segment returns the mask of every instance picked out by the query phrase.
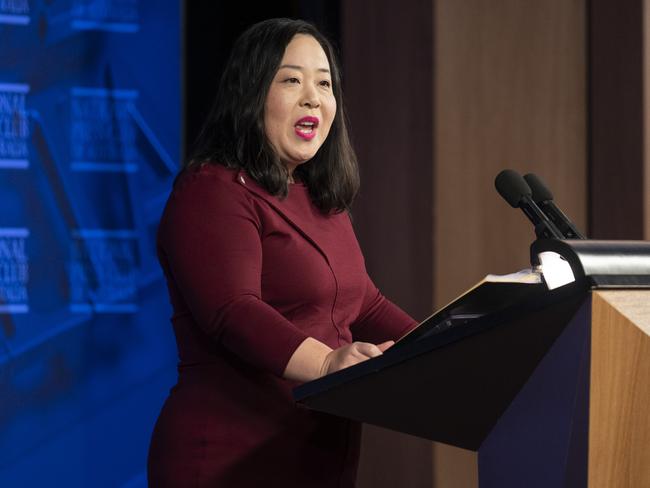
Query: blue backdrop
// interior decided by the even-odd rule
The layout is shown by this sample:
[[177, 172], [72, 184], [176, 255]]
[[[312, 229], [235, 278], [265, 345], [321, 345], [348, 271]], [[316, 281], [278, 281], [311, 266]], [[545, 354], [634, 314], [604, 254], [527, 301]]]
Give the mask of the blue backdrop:
[[175, 0], [0, 0], [0, 454], [0, 486], [131, 487], [146, 485], [145, 467], [148, 442], [156, 416], [175, 377], [176, 351], [169, 319], [170, 305], [155, 253], [155, 234], [160, 214], [178, 167], [181, 150], [181, 5]]

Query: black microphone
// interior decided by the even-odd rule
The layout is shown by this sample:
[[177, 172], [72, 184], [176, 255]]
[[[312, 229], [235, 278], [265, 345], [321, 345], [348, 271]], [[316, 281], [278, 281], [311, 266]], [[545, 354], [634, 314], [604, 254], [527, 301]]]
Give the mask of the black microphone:
[[495, 186], [500, 195], [514, 208], [521, 208], [522, 210], [533, 224], [535, 229], [535, 233], [538, 238], [551, 238], [564, 239], [563, 235], [532, 199], [532, 191], [524, 178], [518, 173], [509, 169], [500, 172], [495, 179]]
[[540, 177], [532, 173], [524, 175], [525, 182], [527, 182], [532, 192], [532, 199], [567, 239], [587, 239], [584, 235], [580, 233], [568, 217], [557, 207], [553, 201], [553, 195], [548, 187]]

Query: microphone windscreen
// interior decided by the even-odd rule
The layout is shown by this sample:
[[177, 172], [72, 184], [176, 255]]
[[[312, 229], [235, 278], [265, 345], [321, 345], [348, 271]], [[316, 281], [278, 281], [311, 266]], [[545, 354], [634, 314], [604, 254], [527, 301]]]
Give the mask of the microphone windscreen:
[[527, 182], [532, 192], [532, 199], [537, 203], [553, 200], [553, 194], [543, 180], [539, 177], [533, 173], [529, 173], [524, 176], [525, 181]]
[[522, 198], [526, 196], [530, 197], [532, 193], [530, 188], [522, 176], [514, 170], [506, 169], [498, 174], [495, 179], [495, 186], [500, 195], [513, 207], [518, 208]]

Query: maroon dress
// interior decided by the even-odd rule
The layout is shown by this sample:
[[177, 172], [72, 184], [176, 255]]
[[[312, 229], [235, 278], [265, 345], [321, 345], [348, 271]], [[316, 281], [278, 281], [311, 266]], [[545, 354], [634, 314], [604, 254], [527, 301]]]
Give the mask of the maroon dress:
[[161, 411], [152, 436], [148, 462], [149, 485], [155, 487], [354, 487], [359, 450], [360, 426], [354, 422], [310, 411], [293, 403], [291, 391], [298, 384], [281, 378], [289, 358], [306, 337], [313, 337], [334, 349], [356, 340], [378, 343], [399, 337], [417, 322], [388, 300], [376, 288], [366, 273], [364, 260], [347, 213], [324, 215], [311, 202], [306, 185], [291, 183], [287, 199], [272, 196], [244, 172], [209, 163], [181, 175], [167, 203], [158, 232], [158, 256], [166, 277], [173, 310], [172, 321], [179, 351], [179, 377]]

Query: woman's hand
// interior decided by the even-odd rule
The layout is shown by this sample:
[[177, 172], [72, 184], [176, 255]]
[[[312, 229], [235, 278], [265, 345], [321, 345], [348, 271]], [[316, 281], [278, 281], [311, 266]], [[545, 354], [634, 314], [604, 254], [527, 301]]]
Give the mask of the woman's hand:
[[354, 342], [350, 344], [331, 351], [325, 358], [321, 367], [320, 376], [323, 376], [359, 363], [368, 359], [379, 356], [387, 349], [393, 345], [394, 341], [391, 340], [378, 345], [362, 342]]
[[380, 355], [387, 349], [393, 345], [395, 341], [388, 341], [378, 345], [362, 342], [356, 342], [333, 350], [314, 338], [308, 337], [296, 350], [290, 359], [284, 372], [284, 378], [296, 381], [304, 382], [313, 380], [325, 375], [342, 369]]

